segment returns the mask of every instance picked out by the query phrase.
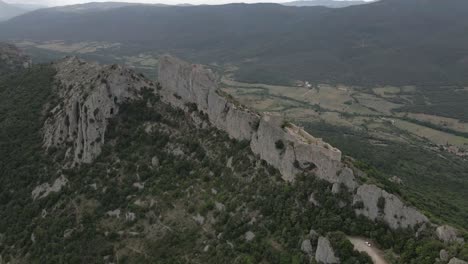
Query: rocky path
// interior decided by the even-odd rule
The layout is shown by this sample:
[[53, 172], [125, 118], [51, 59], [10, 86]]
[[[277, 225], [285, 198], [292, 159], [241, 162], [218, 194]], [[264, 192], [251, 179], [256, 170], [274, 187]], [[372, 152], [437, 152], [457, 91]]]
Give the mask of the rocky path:
[[365, 242], [367, 241], [365, 239], [357, 237], [347, 237], [354, 246], [355, 250], [359, 251], [360, 252], [366, 252], [371, 258], [374, 264], [391, 264], [385, 260], [383, 256], [384, 256], [384, 253], [380, 250], [374, 247], [373, 244], [370, 248]]

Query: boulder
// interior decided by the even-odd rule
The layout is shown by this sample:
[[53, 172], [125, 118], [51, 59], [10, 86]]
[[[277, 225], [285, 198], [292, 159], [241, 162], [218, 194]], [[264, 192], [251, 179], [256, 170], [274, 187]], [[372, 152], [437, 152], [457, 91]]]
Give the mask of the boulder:
[[336, 257], [333, 249], [328, 238], [324, 237], [319, 237], [316, 251], [315, 255], [315, 259], [318, 263], [331, 264], [336, 263], [340, 263], [340, 260]]
[[255, 238], [255, 234], [253, 232], [249, 231], [245, 233], [245, 240], [247, 241], [251, 241]]
[[[422, 214], [414, 208], [405, 205], [397, 196], [388, 193], [375, 185], [364, 184], [357, 188], [357, 191], [354, 197], [354, 204], [355, 204], [361, 201], [365, 208], [359, 208], [355, 209], [356, 213], [363, 215], [372, 220], [381, 219], [389, 225], [392, 229], [413, 227], [419, 224], [425, 223], [429, 221], [427, 217]], [[383, 201], [383, 208], [379, 205], [379, 201]]]
[[436, 229], [436, 234], [439, 239], [440, 240], [446, 243], [456, 242], [460, 243], [464, 243], [464, 239], [461, 237], [459, 237], [459, 233], [458, 230], [448, 225], [441, 225], [443, 226], [438, 226]]
[[468, 264], [468, 262], [464, 261], [454, 257], [454, 258], [451, 259], [448, 264]]
[[439, 257], [441, 261], [446, 262], [449, 260], [449, 253], [444, 249], [442, 249], [439, 253]]
[[306, 254], [310, 256], [313, 256], [314, 252], [313, 253], [313, 248], [310, 240], [308, 239], [304, 240], [303, 241], [301, 244], [301, 250]]

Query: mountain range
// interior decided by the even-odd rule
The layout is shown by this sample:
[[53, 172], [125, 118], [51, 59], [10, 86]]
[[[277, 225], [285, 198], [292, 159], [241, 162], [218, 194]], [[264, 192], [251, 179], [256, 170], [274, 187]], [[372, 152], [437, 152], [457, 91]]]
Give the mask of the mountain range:
[[302, 1], [293, 1], [289, 2], [281, 3], [282, 5], [291, 6], [321, 6], [333, 8], [341, 8], [355, 5], [359, 5], [368, 3], [369, 2], [361, 1], [346, 1], [326, 0], [306, 0]]
[[[448, 3], [435, 0], [384, 0], [378, 2], [336, 9], [321, 7], [291, 7], [274, 4], [234, 4], [215, 6], [126, 6], [109, 9], [90, 9], [86, 12], [63, 12], [63, 8], [42, 9], [15, 18], [0, 25], [0, 38], [4, 40], [19, 40], [24, 39], [45, 41], [60, 40], [69, 42], [100, 41], [119, 43], [140, 51], [169, 52], [191, 60], [206, 63], [232, 63], [241, 67], [236, 78], [248, 81], [259, 81], [264, 83], [289, 82], [296, 80], [308, 80], [316, 82], [333, 82], [363, 85], [387, 84], [404, 85], [456, 85], [468, 81], [466, 73], [468, 69], [467, 56], [468, 39], [464, 33], [468, 25], [468, 20], [464, 11], [468, 9], [468, 2], [461, 0], [452, 0]], [[68, 10], [77, 10], [76, 5]]]

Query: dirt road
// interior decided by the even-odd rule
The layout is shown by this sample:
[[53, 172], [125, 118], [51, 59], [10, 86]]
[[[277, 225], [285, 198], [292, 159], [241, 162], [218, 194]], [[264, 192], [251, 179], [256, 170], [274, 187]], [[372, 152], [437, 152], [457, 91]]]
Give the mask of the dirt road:
[[384, 258], [384, 253], [380, 250], [376, 248], [372, 245], [371, 247], [367, 246], [365, 242], [368, 241], [364, 239], [357, 237], [347, 237], [354, 246], [355, 250], [359, 251], [360, 252], [366, 252], [371, 258], [374, 264], [390, 264]]

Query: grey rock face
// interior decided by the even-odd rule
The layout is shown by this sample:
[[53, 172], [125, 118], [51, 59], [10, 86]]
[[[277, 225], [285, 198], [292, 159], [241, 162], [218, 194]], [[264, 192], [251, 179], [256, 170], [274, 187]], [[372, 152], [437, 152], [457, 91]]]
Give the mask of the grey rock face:
[[301, 243], [301, 250], [306, 254], [310, 256], [312, 256], [314, 254], [312, 245], [310, 240], [307, 239], [305, 240]]
[[187, 104], [195, 104], [199, 110], [208, 115], [210, 122], [219, 129], [225, 131], [232, 137], [239, 140], [249, 140], [254, 132], [255, 126], [258, 122], [259, 116], [255, 113], [243, 107], [232, 102], [227, 98], [221, 95], [217, 87], [216, 78], [214, 74], [200, 65], [193, 65], [170, 56], [165, 56], [160, 59], [159, 74], [159, 80], [163, 87], [161, 94], [165, 100], [174, 105], [183, 108], [188, 108]]
[[336, 257], [333, 249], [331, 245], [329, 240], [325, 237], [319, 237], [316, 251], [315, 255], [315, 259], [318, 263], [331, 264], [336, 263], [340, 263], [340, 260]]
[[146, 87], [151, 89], [152, 83], [128, 70], [116, 65], [108, 66], [102, 66], [92, 63], [87, 63], [74, 57], [70, 57], [53, 64], [57, 70], [56, 81], [58, 83], [57, 92], [61, 102], [51, 110], [44, 126], [44, 148], [59, 147], [67, 147], [66, 157], [70, 162], [70, 167], [82, 163], [91, 163], [101, 152], [101, 147], [105, 141], [104, 137], [109, 119], [118, 114], [120, 103], [137, 98], [140, 90]]
[[445, 262], [449, 260], [449, 256], [448, 252], [444, 249], [442, 249], [439, 254], [439, 256], [440, 260]]
[[468, 262], [461, 260], [457, 258], [452, 258], [449, 262], [448, 264], [468, 264]]
[[[200, 65], [193, 65], [169, 56], [165, 56], [160, 59], [159, 74], [159, 80], [163, 87], [161, 94], [165, 101], [187, 110], [187, 104], [195, 104], [200, 111], [206, 114], [211, 123], [217, 128], [225, 131], [233, 138], [240, 140], [250, 140], [252, 151], [273, 166], [279, 169], [284, 179], [289, 181], [293, 180], [296, 174], [305, 170], [314, 170], [319, 177], [332, 181], [339, 181], [335, 173], [340, 169], [341, 152], [319, 139], [313, 137], [300, 128], [292, 124], [286, 125], [281, 118], [273, 116], [261, 116], [238, 104], [225, 95], [218, 89], [215, 75], [210, 71], [205, 69]], [[276, 142], [282, 141], [284, 149], [278, 149]]]
[[446, 243], [454, 242], [463, 243], [464, 241], [465, 240], [461, 237], [459, 237], [459, 234], [458, 230], [450, 226], [446, 225], [442, 225], [442, 226], [437, 227], [436, 232], [437, 237], [442, 241]]
[[[405, 228], [428, 222], [428, 218], [414, 208], [406, 206], [399, 198], [392, 194], [390, 194], [374, 185], [368, 185], [366, 184], [358, 187], [357, 192], [354, 197], [354, 203], [362, 202], [365, 208], [355, 210], [357, 214], [361, 214], [372, 220], [383, 219], [390, 227], [395, 229], [400, 227]], [[379, 198], [384, 200], [384, 208], [379, 208], [378, 204]]]
[[[397, 197], [386, 192], [375, 186], [366, 185], [359, 187], [352, 169], [346, 167], [341, 161], [342, 152], [322, 140], [312, 136], [298, 126], [284, 121], [281, 117], [267, 114], [262, 116], [246, 108], [241, 106], [218, 89], [216, 77], [212, 72], [199, 65], [193, 65], [170, 56], [164, 56], [160, 59], [158, 76], [162, 86], [161, 95], [164, 101], [187, 111], [195, 107], [206, 115], [211, 123], [217, 128], [225, 131], [230, 137], [240, 140], [249, 140], [252, 152], [280, 171], [284, 180], [292, 182], [297, 174], [303, 172], [312, 172], [318, 177], [336, 185], [334, 191], [339, 192], [339, 187], [343, 185], [353, 192], [358, 187], [358, 192], [355, 197], [355, 202], [362, 201], [366, 208], [356, 212], [373, 219], [381, 217], [393, 228], [414, 226], [419, 223], [428, 222], [427, 218], [414, 209], [406, 206]], [[377, 201], [382, 195], [385, 199], [387, 205], [382, 214], [377, 207]]]

